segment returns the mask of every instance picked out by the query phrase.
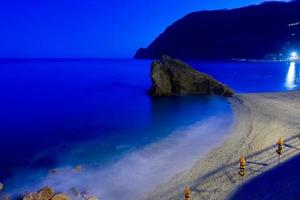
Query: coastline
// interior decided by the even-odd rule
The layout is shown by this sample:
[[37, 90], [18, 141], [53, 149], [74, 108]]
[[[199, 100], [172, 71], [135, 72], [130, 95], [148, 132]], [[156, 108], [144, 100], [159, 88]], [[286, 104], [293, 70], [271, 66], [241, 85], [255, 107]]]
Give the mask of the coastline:
[[[240, 94], [230, 100], [234, 113], [235, 122], [230, 131], [230, 135], [224, 143], [210, 152], [196, 163], [191, 169], [179, 174], [173, 178], [165, 185], [161, 185], [155, 190], [150, 193], [144, 195], [144, 199], [160, 199], [164, 200], [173, 199], [181, 199], [184, 197], [183, 188], [188, 185], [191, 189], [191, 199], [195, 200], [206, 199], [229, 199], [234, 192], [242, 186], [242, 184], [278, 165], [278, 156], [275, 151], [277, 142], [280, 136], [285, 140], [284, 152], [280, 160], [280, 165], [290, 158], [298, 154], [297, 148], [300, 146], [299, 134], [300, 130], [300, 92], [283, 92], [281, 93], [264, 93]], [[242, 178], [238, 175], [239, 167], [239, 156], [244, 155], [247, 161], [247, 169], [246, 176]]]
[[[63, 163], [55, 168], [49, 168], [47, 174], [34, 172], [28, 177], [23, 174], [17, 176], [11, 183], [18, 182], [22, 183], [14, 188], [8, 182], [6, 185], [12, 188], [6, 188], [5, 192], [0, 194], [0, 200], [6, 196], [16, 198], [28, 192], [39, 191], [45, 187], [49, 187], [58, 192], [62, 192], [72, 198], [78, 198], [78, 194], [83, 195], [87, 194], [106, 199], [117, 199], [121, 198], [125, 200], [140, 199], [140, 195], [146, 192], [153, 190], [158, 185], [164, 183], [180, 172], [187, 170], [191, 167], [190, 163], [195, 163], [199, 158], [199, 156], [205, 156], [209, 151], [223, 143], [227, 136], [228, 131], [233, 121], [233, 112], [225, 98], [209, 99], [209, 103], [215, 102], [213, 106], [204, 105], [219, 112], [206, 113], [203, 119], [196, 112], [192, 114], [200, 118], [194, 122], [180, 125], [167, 136], [159, 138], [154, 142], [142, 147], [134, 149], [115, 160], [107, 164], [98, 166], [89, 166], [82, 162], [78, 165], [66, 164]], [[32, 184], [31, 176], [39, 177], [39, 181]], [[198, 104], [204, 103], [198, 101], [201, 99], [197, 99]], [[63, 157], [61, 160], [67, 159], [67, 157]], [[22, 181], [18, 178], [22, 176]], [[127, 185], [130, 180], [130, 186]], [[192, 102], [184, 102], [187, 104]], [[91, 145], [89, 143], [84, 145]], [[193, 106], [194, 109], [198, 108]], [[203, 143], [200, 147], [201, 142]]]

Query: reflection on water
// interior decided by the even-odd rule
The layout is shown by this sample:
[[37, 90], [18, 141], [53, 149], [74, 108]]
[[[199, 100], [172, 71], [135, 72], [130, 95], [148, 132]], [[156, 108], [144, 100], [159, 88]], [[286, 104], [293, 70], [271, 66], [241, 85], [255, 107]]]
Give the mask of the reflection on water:
[[[300, 82], [299, 66], [300, 62], [295, 62], [294, 64], [285, 62], [194, 62], [188, 62], [198, 70], [203, 72], [209, 74], [218, 80], [234, 89], [237, 93], [268, 92], [281, 92], [300, 89]], [[293, 72], [293, 68], [295, 69]]]
[[295, 62], [291, 62], [289, 66], [289, 67], [286, 78], [285, 86], [290, 90], [290, 89], [294, 89], [297, 85], [299, 78], [299, 74], [296, 74], [296, 66]]

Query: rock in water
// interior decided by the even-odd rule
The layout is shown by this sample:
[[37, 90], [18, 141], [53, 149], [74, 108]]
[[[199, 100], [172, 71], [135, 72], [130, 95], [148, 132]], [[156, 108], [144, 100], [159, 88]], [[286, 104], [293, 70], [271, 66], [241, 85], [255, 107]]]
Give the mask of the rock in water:
[[37, 192], [37, 197], [38, 195], [39, 200], [48, 200], [52, 198], [55, 194], [53, 189], [49, 187], [46, 187]]
[[22, 200], [34, 200], [35, 199], [35, 195], [37, 194], [33, 193], [27, 193], [23, 196]]
[[53, 189], [49, 187], [46, 187], [42, 189], [37, 192], [33, 192], [27, 193], [24, 195], [22, 199], [25, 200], [49, 200], [53, 197], [54, 197], [55, 194]]
[[4, 184], [0, 182], [0, 192], [4, 190]]
[[56, 168], [54, 169], [49, 170], [49, 174], [52, 175], [58, 175], [60, 173], [60, 169]]
[[99, 200], [95, 197], [90, 197], [86, 200]]
[[73, 170], [73, 171], [78, 173], [83, 171], [84, 169], [84, 167], [82, 165], [78, 165], [74, 167]]
[[50, 200], [71, 200], [67, 195], [63, 194], [57, 194]]
[[5, 196], [4, 198], [3, 196], [3, 200], [11, 200], [13, 199], [9, 196]]
[[73, 187], [70, 189], [71, 194], [77, 198], [79, 198], [81, 195], [81, 193], [77, 188]]
[[162, 56], [161, 61], [153, 61], [151, 68], [151, 73], [152, 87], [150, 90], [150, 95], [155, 96], [172, 96], [185, 95], [194, 94], [192, 95], [201, 94], [212, 94], [219, 95], [227, 97], [231, 97], [235, 93], [231, 89], [214, 79], [208, 75], [197, 71], [188, 65], [178, 60], [172, 58], [168, 56]]

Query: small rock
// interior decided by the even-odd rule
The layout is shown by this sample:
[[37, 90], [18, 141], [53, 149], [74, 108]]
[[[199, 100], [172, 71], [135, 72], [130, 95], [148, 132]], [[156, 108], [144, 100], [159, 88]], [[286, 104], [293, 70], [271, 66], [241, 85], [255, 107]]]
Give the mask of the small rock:
[[35, 200], [35, 198], [36, 194], [31, 192], [30, 193], [26, 193], [25, 196], [24, 194], [22, 200]]
[[0, 192], [4, 190], [4, 184], [0, 182]]
[[81, 193], [84, 200], [87, 200], [90, 196], [87, 190], [83, 191], [81, 192], [83, 193]]
[[39, 191], [38, 191], [36, 196], [38, 197], [38, 200], [47, 200], [51, 199], [54, 195], [55, 194], [53, 189], [49, 187], [46, 187], [42, 189]]
[[6, 196], [2, 199], [5, 200], [11, 200], [13, 199], [9, 196]]
[[73, 196], [74, 195], [76, 197], [80, 197], [81, 195], [80, 191], [76, 188], [74, 187], [73, 186], [70, 190]]
[[78, 165], [76, 166], [75, 166], [73, 170], [76, 172], [78, 172], [78, 173], [83, 171], [84, 167], [82, 165]]
[[59, 173], [59, 169], [56, 168], [54, 169], [49, 170], [49, 174], [52, 175], [58, 175]]
[[27, 193], [24, 195], [22, 199], [25, 200], [50, 200], [54, 195], [55, 194], [53, 189], [49, 187], [46, 187], [42, 189], [37, 192], [33, 192]]
[[90, 197], [86, 200], [99, 200], [95, 197]]
[[71, 198], [64, 194], [55, 194], [57, 195], [53, 195], [55, 196], [50, 199], [52, 200], [71, 200]]

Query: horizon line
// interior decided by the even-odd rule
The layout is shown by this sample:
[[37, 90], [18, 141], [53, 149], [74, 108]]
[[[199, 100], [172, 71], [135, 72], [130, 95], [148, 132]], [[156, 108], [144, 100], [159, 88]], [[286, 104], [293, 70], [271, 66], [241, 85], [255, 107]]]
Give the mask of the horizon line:
[[4, 58], [6, 57], [1, 58], [0, 56], [0, 60], [92, 60], [109, 59], [134, 59], [134, 57], [12, 57], [14, 58], [10, 57]]

